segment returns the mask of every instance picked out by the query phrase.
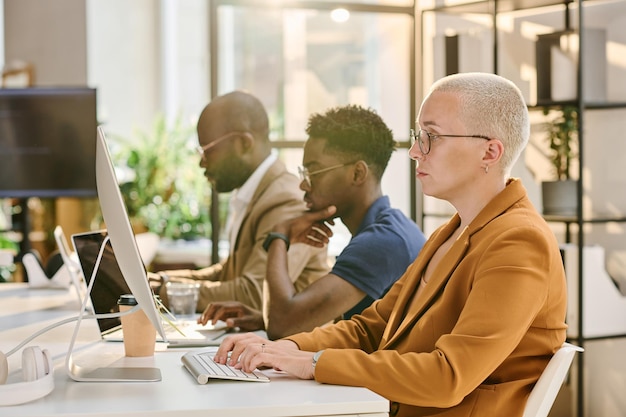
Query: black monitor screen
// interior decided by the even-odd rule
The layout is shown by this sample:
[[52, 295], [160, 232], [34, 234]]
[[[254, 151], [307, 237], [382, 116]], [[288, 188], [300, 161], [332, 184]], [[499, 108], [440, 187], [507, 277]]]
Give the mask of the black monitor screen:
[[[96, 274], [96, 278], [89, 295], [96, 314], [104, 314], [118, 312], [117, 302], [121, 295], [132, 293], [127, 284], [117, 262], [111, 243], [108, 239]], [[91, 282], [91, 277], [95, 268], [99, 252], [107, 234], [106, 230], [75, 234], [71, 238], [80, 262], [82, 271], [87, 285]], [[120, 318], [98, 318], [98, 323], [101, 331], [105, 331], [120, 325]]]
[[0, 198], [12, 197], [17, 198], [33, 197], [96, 196], [95, 168], [95, 152], [97, 119], [96, 114], [96, 90], [89, 88], [52, 88], [41, 87], [35, 88], [0, 89]]

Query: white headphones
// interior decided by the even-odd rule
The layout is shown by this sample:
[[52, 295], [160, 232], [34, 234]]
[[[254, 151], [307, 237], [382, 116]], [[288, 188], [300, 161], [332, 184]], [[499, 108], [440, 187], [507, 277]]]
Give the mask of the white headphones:
[[22, 353], [22, 374], [23, 382], [19, 382], [10, 384], [6, 384], [8, 376], [8, 363], [6, 355], [0, 351], [0, 406], [6, 406], [22, 404], [28, 402], [41, 398], [49, 394], [54, 389], [53, 368], [52, 359], [47, 349], [41, 349], [36, 346], [29, 346], [24, 349]]

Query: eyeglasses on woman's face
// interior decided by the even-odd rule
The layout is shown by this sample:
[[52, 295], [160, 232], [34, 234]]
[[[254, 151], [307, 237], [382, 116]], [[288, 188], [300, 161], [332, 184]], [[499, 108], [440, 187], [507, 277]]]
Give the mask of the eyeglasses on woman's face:
[[465, 138], [478, 138], [487, 140], [491, 140], [491, 138], [483, 135], [466, 135], [444, 134], [434, 134], [422, 129], [415, 131], [414, 129], [410, 129], [410, 134], [411, 148], [416, 143], [418, 144], [420, 151], [423, 155], [427, 155], [431, 149], [431, 145], [432, 141], [436, 140], [442, 137]]

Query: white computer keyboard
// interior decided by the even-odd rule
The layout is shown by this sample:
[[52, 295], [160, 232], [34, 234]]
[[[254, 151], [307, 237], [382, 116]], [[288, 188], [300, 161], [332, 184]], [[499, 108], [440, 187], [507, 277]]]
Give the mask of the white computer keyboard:
[[181, 360], [185, 367], [196, 379], [199, 384], [206, 384], [211, 379], [220, 379], [244, 381], [264, 382], [268, 382], [271, 380], [260, 371], [256, 370], [250, 373], [244, 372], [227, 365], [218, 364], [213, 361], [213, 357], [215, 354], [215, 350], [207, 351], [190, 351], [182, 356]]

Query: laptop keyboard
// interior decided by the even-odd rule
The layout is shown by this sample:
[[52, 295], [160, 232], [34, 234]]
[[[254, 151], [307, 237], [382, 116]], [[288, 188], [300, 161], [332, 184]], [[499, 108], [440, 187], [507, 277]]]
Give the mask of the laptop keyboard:
[[[225, 330], [213, 330], [209, 327], [205, 327], [196, 323], [196, 321], [185, 320], [173, 323], [178, 327], [176, 328], [166, 322], [163, 323], [165, 334], [168, 339], [209, 339], [216, 338], [225, 333]], [[211, 335], [213, 332], [216, 336], [210, 337], [206, 335]], [[203, 335], [202, 331], [207, 334]]]
[[227, 365], [219, 364], [213, 361], [213, 356], [216, 354], [214, 349], [209, 351], [192, 351], [187, 353], [182, 356], [181, 360], [186, 368], [196, 379], [199, 384], [206, 384], [211, 379], [220, 379], [244, 381], [265, 382], [270, 382], [269, 378], [261, 372], [256, 370], [250, 373], [248, 373]]

